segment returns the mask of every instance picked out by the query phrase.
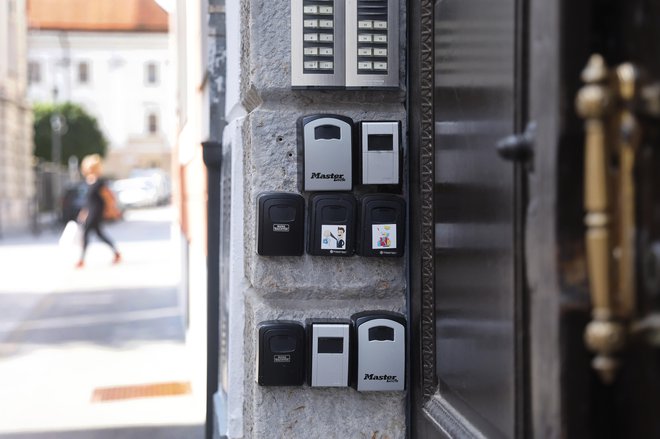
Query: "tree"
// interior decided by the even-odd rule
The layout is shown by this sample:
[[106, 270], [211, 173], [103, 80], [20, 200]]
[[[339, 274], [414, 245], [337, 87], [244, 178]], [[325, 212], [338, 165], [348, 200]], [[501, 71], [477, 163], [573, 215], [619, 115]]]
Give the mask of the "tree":
[[52, 138], [51, 117], [58, 112], [64, 119], [66, 128], [61, 137], [62, 148], [61, 153], [61, 164], [66, 164], [70, 156], [75, 156], [80, 160], [87, 155], [97, 153], [104, 157], [107, 150], [107, 142], [98, 125], [96, 118], [90, 115], [79, 105], [68, 102], [56, 105], [43, 103], [34, 105], [34, 139], [35, 145], [34, 156], [47, 161], [52, 161]]

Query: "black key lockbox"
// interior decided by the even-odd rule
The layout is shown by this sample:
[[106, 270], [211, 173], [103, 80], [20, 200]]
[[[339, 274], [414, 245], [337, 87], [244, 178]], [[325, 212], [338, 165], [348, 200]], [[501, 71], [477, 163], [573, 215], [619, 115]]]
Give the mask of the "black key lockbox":
[[359, 220], [360, 226], [357, 253], [362, 256], [389, 257], [404, 256], [406, 204], [403, 198], [388, 194], [372, 194], [364, 196], [361, 200]]
[[276, 192], [261, 193], [257, 198], [257, 254], [265, 256], [301, 256], [304, 251], [304, 200], [301, 195], [292, 193]]
[[257, 373], [257, 381], [260, 386], [297, 386], [303, 384], [305, 377], [305, 329], [300, 323], [291, 321], [266, 321], [259, 324], [258, 328]]
[[309, 206], [308, 253], [312, 255], [350, 256], [354, 253], [356, 225], [356, 199], [352, 194], [342, 193], [334, 193], [330, 194], [316, 194], [310, 197]]

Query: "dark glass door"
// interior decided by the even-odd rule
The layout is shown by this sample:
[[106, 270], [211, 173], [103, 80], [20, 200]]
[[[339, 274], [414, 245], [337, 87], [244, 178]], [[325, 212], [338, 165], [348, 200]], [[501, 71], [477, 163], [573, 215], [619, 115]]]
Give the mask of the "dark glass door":
[[[499, 140], [520, 131], [524, 118], [520, 40], [521, 14], [517, 0], [446, 0], [433, 2], [432, 131], [432, 175], [425, 175], [425, 159], [421, 158], [422, 177], [421, 188], [432, 185], [432, 195], [420, 199], [422, 213], [431, 204], [432, 223], [422, 225], [421, 348], [425, 401], [419, 408], [419, 399], [413, 403], [413, 437], [437, 437], [440, 432], [447, 437], [521, 437], [519, 407], [523, 402], [520, 334], [522, 285], [520, 281], [521, 219], [524, 211], [520, 165], [500, 158], [495, 147]], [[430, 257], [425, 258], [424, 240], [431, 235]], [[428, 259], [432, 261], [430, 273], [423, 268]], [[432, 279], [430, 291], [424, 291], [424, 283]], [[424, 68], [424, 46], [422, 42], [422, 79]], [[415, 284], [412, 280], [414, 306]]]

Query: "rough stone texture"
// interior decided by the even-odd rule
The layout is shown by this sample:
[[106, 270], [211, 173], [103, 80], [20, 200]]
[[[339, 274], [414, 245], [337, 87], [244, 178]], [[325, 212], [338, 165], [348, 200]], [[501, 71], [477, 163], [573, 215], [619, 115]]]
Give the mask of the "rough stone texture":
[[[402, 120], [404, 163], [407, 163], [405, 89], [348, 91], [340, 90], [290, 90], [290, 0], [241, 0], [242, 70], [240, 87], [242, 104], [247, 113], [242, 127], [244, 170], [245, 275], [248, 283], [245, 292], [245, 371], [244, 438], [402, 438], [406, 437], [405, 392], [360, 393], [351, 388], [315, 389], [308, 387], [260, 387], [255, 383], [256, 338], [258, 322], [276, 319], [303, 321], [310, 318], [347, 318], [354, 313], [367, 310], [392, 310], [406, 314], [406, 258], [322, 257], [306, 255], [299, 257], [263, 257], [256, 254], [255, 227], [257, 194], [267, 191], [298, 192], [296, 120], [303, 115], [318, 113], [333, 113], [347, 116], [355, 120]], [[401, 48], [405, 47], [405, 2], [401, 2]], [[357, 197], [373, 189], [356, 187], [353, 192]], [[401, 66], [406, 66], [405, 52], [401, 50]], [[406, 80], [401, 67], [402, 84]]]
[[308, 438], [312, 437], [327, 438], [374, 438], [391, 439], [406, 437], [405, 416], [405, 392], [358, 392], [351, 388], [312, 388], [306, 385], [299, 387], [261, 387], [256, 384], [256, 372], [257, 324], [262, 321], [278, 319], [304, 322], [307, 318], [347, 318], [355, 312], [375, 309], [402, 312], [404, 305], [403, 297], [397, 300], [348, 301], [321, 300], [299, 301], [277, 300], [263, 300], [253, 291], [248, 291], [246, 299], [246, 355], [247, 362], [245, 382], [246, 425], [245, 438]]
[[[346, 299], [396, 297], [403, 295], [405, 288], [404, 258], [322, 257], [305, 255], [301, 257], [261, 257], [256, 254], [255, 226], [248, 226], [245, 231], [246, 253], [246, 272], [252, 286], [265, 296], [309, 298], [320, 297]], [[244, 181], [246, 194], [246, 224], [256, 225], [256, 198], [259, 193], [267, 191], [282, 191], [297, 192], [296, 119], [301, 113], [296, 110], [292, 111], [285, 107], [270, 110], [265, 104], [248, 116], [245, 129], [245, 151], [246, 177]], [[364, 108], [359, 112], [352, 111], [352, 106], [327, 108], [305, 108], [306, 114], [322, 111], [347, 115], [357, 120], [370, 119], [391, 119], [394, 112], [370, 111]], [[362, 192], [355, 190], [357, 196]]]

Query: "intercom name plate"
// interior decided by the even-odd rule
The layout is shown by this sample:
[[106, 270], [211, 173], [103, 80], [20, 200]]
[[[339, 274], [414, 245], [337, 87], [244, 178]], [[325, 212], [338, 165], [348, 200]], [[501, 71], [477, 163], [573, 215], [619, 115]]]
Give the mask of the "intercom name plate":
[[344, 0], [291, 0], [291, 57], [292, 87], [343, 87], [345, 82], [345, 59], [344, 55], [345, 39], [344, 17], [345, 13]]
[[399, 87], [399, 0], [346, 0], [346, 88], [353, 88], [376, 87], [380, 88]]

